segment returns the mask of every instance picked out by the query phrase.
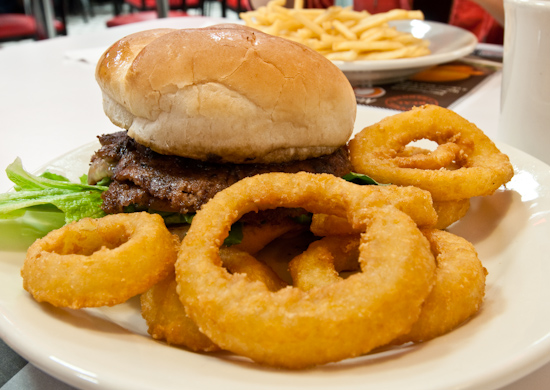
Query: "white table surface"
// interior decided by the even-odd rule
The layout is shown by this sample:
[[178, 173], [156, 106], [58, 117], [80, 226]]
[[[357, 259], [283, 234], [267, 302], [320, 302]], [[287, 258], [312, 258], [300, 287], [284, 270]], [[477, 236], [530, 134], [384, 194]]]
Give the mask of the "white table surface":
[[[75, 37], [63, 37], [0, 50], [0, 169], [2, 170], [17, 157], [21, 158], [26, 169], [34, 171], [60, 155], [94, 140], [97, 135], [117, 130], [103, 113], [100, 90], [94, 79], [94, 63], [80, 59], [96, 53], [123, 36], [139, 30], [158, 27], [198, 27], [224, 21], [220, 19], [194, 17], [162, 19], [114, 28], [94, 34]], [[498, 140], [498, 119], [500, 95], [500, 73], [491, 77], [475, 91], [452, 108], [467, 119], [475, 123], [493, 139]], [[29, 364], [1, 388], [34, 390], [67, 388], [56, 380], [42, 373]], [[503, 388], [507, 390], [547, 390], [550, 386], [550, 363], [520, 380]], [[386, 110], [360, 106], [358, 110], [358, 121], [362, 124], [373, 123], [394, 112]], [[0, 171], [0, 191], [7, 191], [12, 185]]]

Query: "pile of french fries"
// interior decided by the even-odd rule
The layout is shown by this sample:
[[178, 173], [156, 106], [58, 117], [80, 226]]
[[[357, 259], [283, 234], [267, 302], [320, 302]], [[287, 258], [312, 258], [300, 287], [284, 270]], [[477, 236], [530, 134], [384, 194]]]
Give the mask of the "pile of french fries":
[[415, 57], [430, 54], [429, 41], [413, 37], [410, 33], [400, 32], [387, 23], [394, 20], [415, 19], [423, 19], [422, 11], [411, 11], [400, 9], [396, 9], [383, 13], [371, 14], [366, 11], [357, 12], [348, 7], [332, 6], [325, 9], [304, 9], [302, 1], [295, 1], [294, 8], [285, 8], [285, 0], [272, 0], [268, 4], [253, 11], [244, 12], [239, 15], [247, 26], [252, 27], [269, 34], [278, 36], [301, 43], [317, 51], [334, 61], [380, 60]]

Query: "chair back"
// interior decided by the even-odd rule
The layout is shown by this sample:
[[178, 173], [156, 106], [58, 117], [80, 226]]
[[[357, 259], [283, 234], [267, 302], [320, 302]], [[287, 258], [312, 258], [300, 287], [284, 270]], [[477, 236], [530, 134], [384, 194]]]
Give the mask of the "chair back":
[[354, 0], [354, 9], [357, 11], [367, 10], [366, 11], [373, 14], [382, 12], [386, 12], [393, 9], [403, 9], [410, 10], [411, 6], [409, 0]]
[[66, 35], [66, 21], [63, 3], [58, 16], [56, 14], [51, 1], [29, 0], [23, 0], [21, 12], [17, 13], [4, 13], [0, 14], [0, 42], [15, 41], [23, 39], [43, 39], [52, 38], [58, 35]]

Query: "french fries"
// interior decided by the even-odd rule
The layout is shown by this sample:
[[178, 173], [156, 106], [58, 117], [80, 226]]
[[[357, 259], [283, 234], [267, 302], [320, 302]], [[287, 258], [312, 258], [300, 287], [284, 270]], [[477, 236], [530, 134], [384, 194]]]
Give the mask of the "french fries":
[[268, 4], [253, 11], [244, 12], [239, 15], [248, 27], [252, 27], [269, 34], [279, 36], [305, 45], [317, 51], [333, 61], [382, 60], [422, 56], [430, 53], [428, 41], [414, 37], [412, 34], [398, 31], [393, 27], [389, 26], [388, 22], [395, 20], [414, 19], [424, 19], [422, 11], [411, 11], [400, 9], [396, 9], [383, 13], [371, 14], [366, 11], [357, 12], [348, 7], [332, 6], [326, 9], [303, 9], [303, 1], [296, 1], [293, 9], [285, 8], [285, 0], [272, 0]]

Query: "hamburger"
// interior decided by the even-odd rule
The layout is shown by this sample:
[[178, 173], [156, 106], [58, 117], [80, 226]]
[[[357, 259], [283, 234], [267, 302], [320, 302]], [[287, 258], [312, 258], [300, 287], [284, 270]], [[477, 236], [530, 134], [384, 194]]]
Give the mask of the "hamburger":
[[[245, 177], [276, 171], [292, 173], [302, 171], [343, 176], [351, 171], [346, 144], [352, 132], [356, 114], [355, 94], [343, 73], [326, 58], [305, 46], [240, 25], [218, 25], [199, 29], [159, 29], [140, 32], [126, 37], [113, 44], [101, 57], [96, 67], [96, 79], [102, 91], [104, 111], [113, 123], [124, 130], [99, 136], [101, 147], [92, 157], [88, 178], [91, 185], [107, 178], [110, 182], [108, 190], [103, 193], [103, 210], [107, 213], [145, 210], [177, 215], [193, 214], [218, 192]], [[281, 218], [279, 213], [267, 211], [254, 216], [256, 220]]]

